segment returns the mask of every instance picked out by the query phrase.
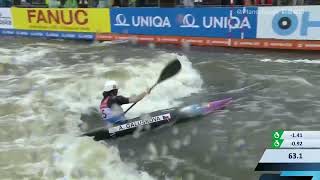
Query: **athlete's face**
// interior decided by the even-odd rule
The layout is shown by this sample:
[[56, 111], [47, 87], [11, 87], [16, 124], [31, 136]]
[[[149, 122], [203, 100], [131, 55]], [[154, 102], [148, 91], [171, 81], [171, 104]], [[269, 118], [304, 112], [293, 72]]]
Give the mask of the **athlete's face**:
[[114, 95], [117, 96], [118, 93], [118, 89], [115, 89], [114, 91]]

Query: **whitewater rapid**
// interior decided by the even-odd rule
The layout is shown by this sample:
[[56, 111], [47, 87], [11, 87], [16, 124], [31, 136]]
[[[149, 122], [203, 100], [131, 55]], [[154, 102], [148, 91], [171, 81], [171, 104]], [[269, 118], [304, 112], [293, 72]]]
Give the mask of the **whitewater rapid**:
[[163, 67], [172, 59], [178, 58], [182, 64], [182, 71], [175, 77], [157, 86], [152, 93], [140, 102], [128, 113], [128, 117], [134, 117], [144, 113], [176, 106], [181, 103], [180, 98], [187, 97], [201, 90], [203, 82], [198, 71], [194, 69], [187, 57], [171, 53], [162, 52], [148, 59], [141, 57], [132, 57], [121, 59], [106, 55], [102, 55], [96, 50], [89, 50], [98, 46], [108, 52], [107, 45], [95, 44], [88, 46], [75, 45], [77, 48], [58, 42], [53, 43], [31, 43], [10, 48], [0, 48], [1, 59], [0, 68], [1, 89], [0, 102], [0, 123], [3, 128], [0, 140], [1, 162], [9, 162], [0, 166], [0, 173], [5, 178], [14, 179], [19, 178], [70, 179], [133, 179], [146, 180], [155, 178], [145, 172], [133, 162], [124, 162], [120, 157], [118, 148], [105, 142], [96, 142], [87, 137], [77, 137], [80, 133], [78, 126], [81, 113], [87, 113], [90, 107], [97, 108], [100, 102], [103, 84], [107, 80], [117, 80], [120, 85], [119, 95], [129, 96], [141, 93], [155, 83]]

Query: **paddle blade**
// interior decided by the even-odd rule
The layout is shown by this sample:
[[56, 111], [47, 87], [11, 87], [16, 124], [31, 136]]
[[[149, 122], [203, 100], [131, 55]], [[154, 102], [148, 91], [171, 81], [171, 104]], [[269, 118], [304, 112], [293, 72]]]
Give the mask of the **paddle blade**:
[[171, 61], [162, 71], [160, 76], [157, 82], [157, 84], [175, 75], [179, 72], [181, 68], [181, 64], [179, 60], [178, 59], [174, 59], [176, 60]]
[[[150, 88], [150, 91], [158, 84], [163, 81], [175, 75], [179, 72], [181, 68], [181, 64], [178, 59], [174, 59], [176, 60], [171, 61], [162, 71], [157, 82]], [[136, 102], [130, 106], [123, 114], [125, 114], [138, 102]]]

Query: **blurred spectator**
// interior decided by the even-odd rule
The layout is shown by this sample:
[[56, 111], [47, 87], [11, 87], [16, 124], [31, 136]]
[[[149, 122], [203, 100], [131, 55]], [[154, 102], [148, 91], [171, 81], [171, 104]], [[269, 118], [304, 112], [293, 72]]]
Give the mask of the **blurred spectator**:
[[293, 0], [292, 3], [292, 5], [304, 5], [304, 0]]
[[273, 0], [255, 0], [255, 4], [258, 5], [272, 5], [273, 4]]
[[244, 1], [246, 0], [233, 0], [235, 5], [244, 5]]
[[244, 0], [221, 0], [221, 5], [226, 5], [224, 6], [233, 5], [244, 5]]
[[129, 0], [128, 3], [129, 3], [129, 7], [136, 7], [136, 0]]
[[57, 8], [61, 5], [60, 1], [54, 0], [49, 0], [48, 3], [49, 8]]
[[318, 3], [316, 3], [317, 1], [320, 5], [320, 1], [318, 0], [274, 0], [274, 3], [272, 4], [277, 5], [284, 5], [282, 6], [290, 5], [294, 5], [292, 6], [299, 5], [314, 5]]
[[221, 3], [221, 5], [230, 5], [231, 4], [230, 0], [222, 0]]
[[78, 6], [78, 2], [75, 0], [67, 0], [64, 5], [63, 7], [68, 8], [77, 8]]
[[194, 0], [183, 0], [183, 5], [186, 7], [194, 7]]
[[0, 7], [11, 7], [13, 5], [12, 1], [8, 0], [0, 0]]
[[203, 0], [194, 0], [194, 5], [197, 6], [201, 5], [203, 2]]
[[320, 1], [318, 0], [304, 0], [304, 4], [307, 5], [320, 5]]
[[281, 6], [292, 5], [300, 5], [309, 4], [304, 2], [311, 1], [316, 1], [314, 0], [274, 0], [274, 3], [272, 4], [280, 6], [283, 5]]
[[244, 0], [243, 5], [248, 6], [253, 5], [253, 1], [251, 0]]
[[98, 5], [99, 1], [97, 0], [88, 0], [88, 7], [90, 8], [94, 8], [98, 7]]

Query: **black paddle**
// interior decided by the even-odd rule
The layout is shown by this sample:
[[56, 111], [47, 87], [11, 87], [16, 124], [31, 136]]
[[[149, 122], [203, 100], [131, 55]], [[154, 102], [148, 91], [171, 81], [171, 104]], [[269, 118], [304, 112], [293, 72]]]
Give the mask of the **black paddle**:
[[[178, 59], [175, 59], [166, 65], [166, 66], [162, 71], [157, 81], [150, 89], [150, 91], [157, 85], [162, 82], [172, 77], [177, 74], [180, 70], [181, 68], [181, 64]], [[123, 114], [123, 115], [127, 113], [137, 102], [136, 102], [130, 106]]]

